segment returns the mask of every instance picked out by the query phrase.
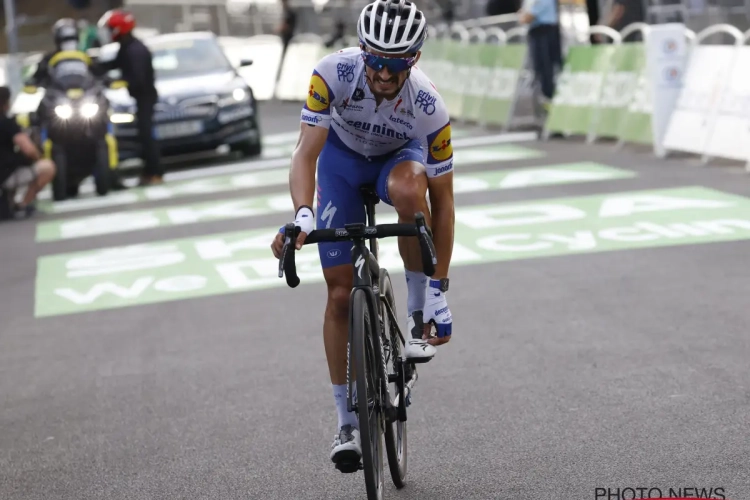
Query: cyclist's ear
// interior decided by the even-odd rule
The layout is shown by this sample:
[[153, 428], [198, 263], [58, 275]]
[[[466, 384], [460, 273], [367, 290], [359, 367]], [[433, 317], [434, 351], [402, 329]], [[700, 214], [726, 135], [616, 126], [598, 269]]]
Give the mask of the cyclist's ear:
[[422, 51], [418, 51], [416, 55], [415, 64], [420, 60]]

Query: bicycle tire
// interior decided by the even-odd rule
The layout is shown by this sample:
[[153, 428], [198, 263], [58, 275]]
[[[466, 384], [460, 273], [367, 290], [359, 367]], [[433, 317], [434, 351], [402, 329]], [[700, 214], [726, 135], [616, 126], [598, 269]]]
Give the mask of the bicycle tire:
[[[362, 450], [362, 461], [368, 500], [382, 500], [384, 489], [384, 477], [382, 447], [382, 427], [383, 415], [380, 405], [380, 372], [378, 360], [383, 358], [376, 346], [380, 346], [379, 335], [372, 334], [372, 325], [368, 303], [368, 296], [364, 290], [358, 289], [353, 292], [351, 310], [352, 348], [356, 371], [357, 409]], [[373, 414], [369, 413], [369, 400], [373, 400]], [[369, 378], [372, 385], [367, 384]]]
[[[395, 486], [400, 489], [406, 485], [405, 479], [407, 472], [407, 422], [396, 421], [391, 423], [385, 422], [385, 448], [392, 480]], [[390, 306], [397, 319], [398, 316], [390, 277], [387, 272], [381, 268], [380, 285], [379, 289], [381, 295], [380, 304], [383, 327], [381, 334], [385, 337], [383, 342], [388, 342], [390, 347], [390, 356], [386, 368], [387, 374], [396, 373], [396, 360], [403, 355], [404, 349], [403, 341], [396, 328], [391, 325], [391, 319], [386, 309], [386, 303]], [[394, 392], [387, 390], [392, 404], [398, 392], [397, 385], [394, 383], [386, 385], [391, 387]]]

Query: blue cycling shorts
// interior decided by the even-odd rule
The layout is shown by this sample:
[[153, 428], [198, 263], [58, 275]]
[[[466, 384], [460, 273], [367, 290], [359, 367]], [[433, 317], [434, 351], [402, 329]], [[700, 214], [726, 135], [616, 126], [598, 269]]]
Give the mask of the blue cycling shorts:
[[[369, 158], [348, 149], [332, 129], [318, 159], [317, 182], [317, 202], [316, 229], [333, 228], [342, 228], [345, 224], [366, 222], [366, 212], [360, 186], [374, 183], [379, 199], [392, 206], [387, 190], [388, 177], [392, 169], [399, 163], [406, 161], [424, 162], [424, 154], [421, 142], [414, 138], [397, 150], [388, 154]], [[341, 265], [351, 265], [351, 241], [331, 243], [319, 243], [318, 248], [322, 267], [326, 268]]]

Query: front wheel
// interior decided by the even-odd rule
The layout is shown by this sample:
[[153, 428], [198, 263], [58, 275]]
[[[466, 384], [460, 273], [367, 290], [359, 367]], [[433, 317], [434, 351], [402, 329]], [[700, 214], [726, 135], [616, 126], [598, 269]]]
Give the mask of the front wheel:
[[63, 147], [58, 145], [52, 145], [52, 160], [55, 164], [56, 170], [56, 174], [52, 183], [53, 199], [56, 201], [62, 201], [68, 198], [68, 162], [67, 153]]
[[[393, 312], [393, 316], [397, 318], [397, 310], [395, 304], [395, 300], [390, 278], [386, 270], [381, 268], [380, 282], [382, 329], [381, 333], [385, 356], [386, 370], [387, 375], [398, 375], [400, 370], [399, 359], [403, 357], [404, 345], [398, 329], [393, 323], [387, 309], [388, 307]], [[385, 445], [391, 477], [394, 484], [399, 489], [404, 487], [407, 470], [407, 422], [397, 419], [393, 422], [385, 422]], [[399, 388], [397, 383], [391, 383], [385, 396], [390, 398], [392, 405], [399, 394]], [[405, 405], [405, 401], [399, 401], [399, 405]]]
[[106, 140], [102, 139], [96, 143], [95, 162], [93, 170], [93, 176], [95, 181], [96, 191], [99, 196], [104, 196], [110, 191], [113, 177], [110, 169], [109, 160], [109, 150]]
[[354, 291], [351, 302], [350, 315], [352, 351], [355, 364], [357, 396], [357, 409], [362, 449], [362, 457], [367, 495], [369, 500], [379, 500], [383, 499], [384, 479], [382, 448], [382, 427], [384, 417], [380, 400], [380, 389], [379, 362], [381, 358], [379, 337], [372, 327], [367, 295], [364, 290], [359, 289]]

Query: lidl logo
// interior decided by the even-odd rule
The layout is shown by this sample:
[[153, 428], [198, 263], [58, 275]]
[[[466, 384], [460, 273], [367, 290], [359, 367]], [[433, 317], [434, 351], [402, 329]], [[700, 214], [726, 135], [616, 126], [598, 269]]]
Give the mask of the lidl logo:
[[315, 74], [311, 77], [306, 104], [308, 109], [319, 112], [328, 109], [329, 105], [329, 95], [326, 83], [319, 75]]
[[451, 139], [451, 127], [448, 123], [444, 128], [439, 131], [430, 145], [430, 156], [436, 161], [441, 162], [450, 159], [453, 153]]

